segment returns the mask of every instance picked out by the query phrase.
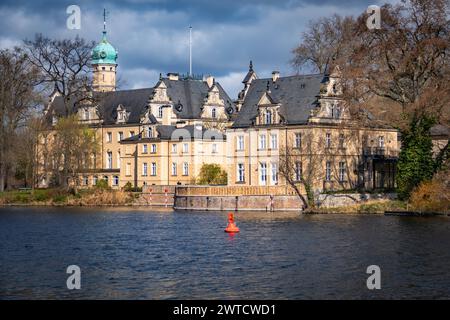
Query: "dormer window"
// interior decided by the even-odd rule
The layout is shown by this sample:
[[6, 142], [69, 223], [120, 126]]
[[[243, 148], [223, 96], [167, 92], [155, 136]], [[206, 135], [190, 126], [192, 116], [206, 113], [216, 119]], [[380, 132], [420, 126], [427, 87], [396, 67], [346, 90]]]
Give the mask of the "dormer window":
[[337, 119], [340, 118], [340, 107], [338, 105], [334, 104], [331, 107], [331, 118]]
[[89, 110], [87, 109], [85, 109], [84, 112], [84, 120], [89, 120], [90, 116], [89, 114]]
[[163, 116], [163, 106], [160, 106], [158, 110], [158, 118], [162, 118]]
[[212, 118], [216, 118], [217, 117], [217, 113], [216, 108], [212, 108], [211, 113]]
[[268, 110], [265, 113], [265, 124], [272, 124], [272, 111]]
[[333, 94], [337, 94], [337, 86], [335, 82], [332, 86], [332, 92]]

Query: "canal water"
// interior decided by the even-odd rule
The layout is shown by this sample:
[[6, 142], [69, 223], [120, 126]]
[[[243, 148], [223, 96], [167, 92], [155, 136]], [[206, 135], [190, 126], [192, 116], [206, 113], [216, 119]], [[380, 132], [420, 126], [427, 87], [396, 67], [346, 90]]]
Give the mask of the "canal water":
[[[223, 232], [227, 219], [227, 212], [194, 212], [152, 211], [148, 209], [48, 208], [0, 208], [0, 299], [255, 299], [450, 299], [450, 217], [421, 218], [368, 215], [301, 215], [294, 213], [237, 213], [235, 217], [241, 232], [233, 236]], [[77, 264], [81, 270], [81, 290], [68, 290], [66, 267]], [[381, 268], [381, 290], [369, 290], [365, 284], [369, 275], [365, 271], [372, 264]]]

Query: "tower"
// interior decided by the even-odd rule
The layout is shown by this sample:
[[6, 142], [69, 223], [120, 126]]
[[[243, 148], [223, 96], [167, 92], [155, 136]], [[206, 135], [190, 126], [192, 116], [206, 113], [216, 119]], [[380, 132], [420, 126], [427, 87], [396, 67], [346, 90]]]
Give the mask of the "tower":
[[107, 91], [115, 91], [116, 85], [117, 52], [113, 46], [107, 41], [106, 34], [106, 10], [104, 10], [104, 27], [102, 39], [94, 48], [92, 52], [92, 58], [91, 62], [93, 69], [93, 90], [96, 91], [106, 92]]

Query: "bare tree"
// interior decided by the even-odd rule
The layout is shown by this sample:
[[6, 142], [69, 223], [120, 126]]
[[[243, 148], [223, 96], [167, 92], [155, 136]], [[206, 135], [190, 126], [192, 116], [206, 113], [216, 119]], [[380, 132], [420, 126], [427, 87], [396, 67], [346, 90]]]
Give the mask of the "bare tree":
[[7, 177], [12, 174], [13, 167], [16, 161], [16, 148], [20, 143], [18, 140], [18, 129], [25, 125], [27, 118], [32, 110], [38, 105], [40, 101], [39, 96], [34, 92], [34, 87], [37, 82], [39, 71], [30, 64], [26, 54], [19, 47], [12, 50], [1, 50], [0, 53], [0, 191], [3, 191], [7, 182]]
[[310, 69], [323, 73], [328, 63], [343, 56], [348, 55], [349, 46], [348, 45], [351, 41], [351, 37], [355, 23], [353, 17], [342, 17], [336, 14], [330, 17], [324, 17], [309, 23], [307, 30], [303, 32], [301, 44], [293, 50], [294, 57], [291, 62], [293, 66], [299, 70], [303, 68]]
[[96, 42], [88, 42], [81, 38], [57, 40], [44, 37], [42, 34], [37, 34], [34, 40], [24, 40], [25, 47], [28, 54], [30, 63], [40, 70], [41, 76], [41, 83], [48, 92], [52, 90], [63, 98], [66, 116], [70, 115], [73, 111], [74, 102], [83, 103], [92, 99], [92, 90], [90, 71], [90, 66], [91, 52]]
[[79, 178], [82, 173], [87, 171], [94, 166], [92, 155], [98, 153], [99, 145], [95, 135], [95, 130], [79, 123], [76, 114], [60, 119], [47, 138], [47, 142], [43, 147], [43, 152], [48, 154], [51, 161], [47, 162], [47, 172], [51, 172], [53, 176], [52, 178], [54, 185], [63, 186], [76, 188], [80, 183]]

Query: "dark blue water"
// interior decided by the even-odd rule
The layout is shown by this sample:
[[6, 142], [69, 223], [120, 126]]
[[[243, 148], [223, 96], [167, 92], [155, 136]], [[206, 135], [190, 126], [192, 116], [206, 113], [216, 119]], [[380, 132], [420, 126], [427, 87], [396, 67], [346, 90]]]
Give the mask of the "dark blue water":
[[[226, 222], [226, 213], [201, 212], [151, 212], [147, 210], [123, 209], [39, 208], [2, 208], [0, 212], [0, 299], [40, 299], [72, 298], [115, 299], [320, 299], [417, 298], [450, 299], [450, 218], [416, 218], [373, 216], [321, 215], [303, 216], [292, 213], [239, 213], [235, 216], [242, 233], [232, 236], [223, 232]], [[68, 290], [66, 286], [66, 267], [74, 264], [81, 268], [81, 290]], [[368, 290], [366, 286], [366, 267], [377, 264], [381, 269], [381, 290]]]

